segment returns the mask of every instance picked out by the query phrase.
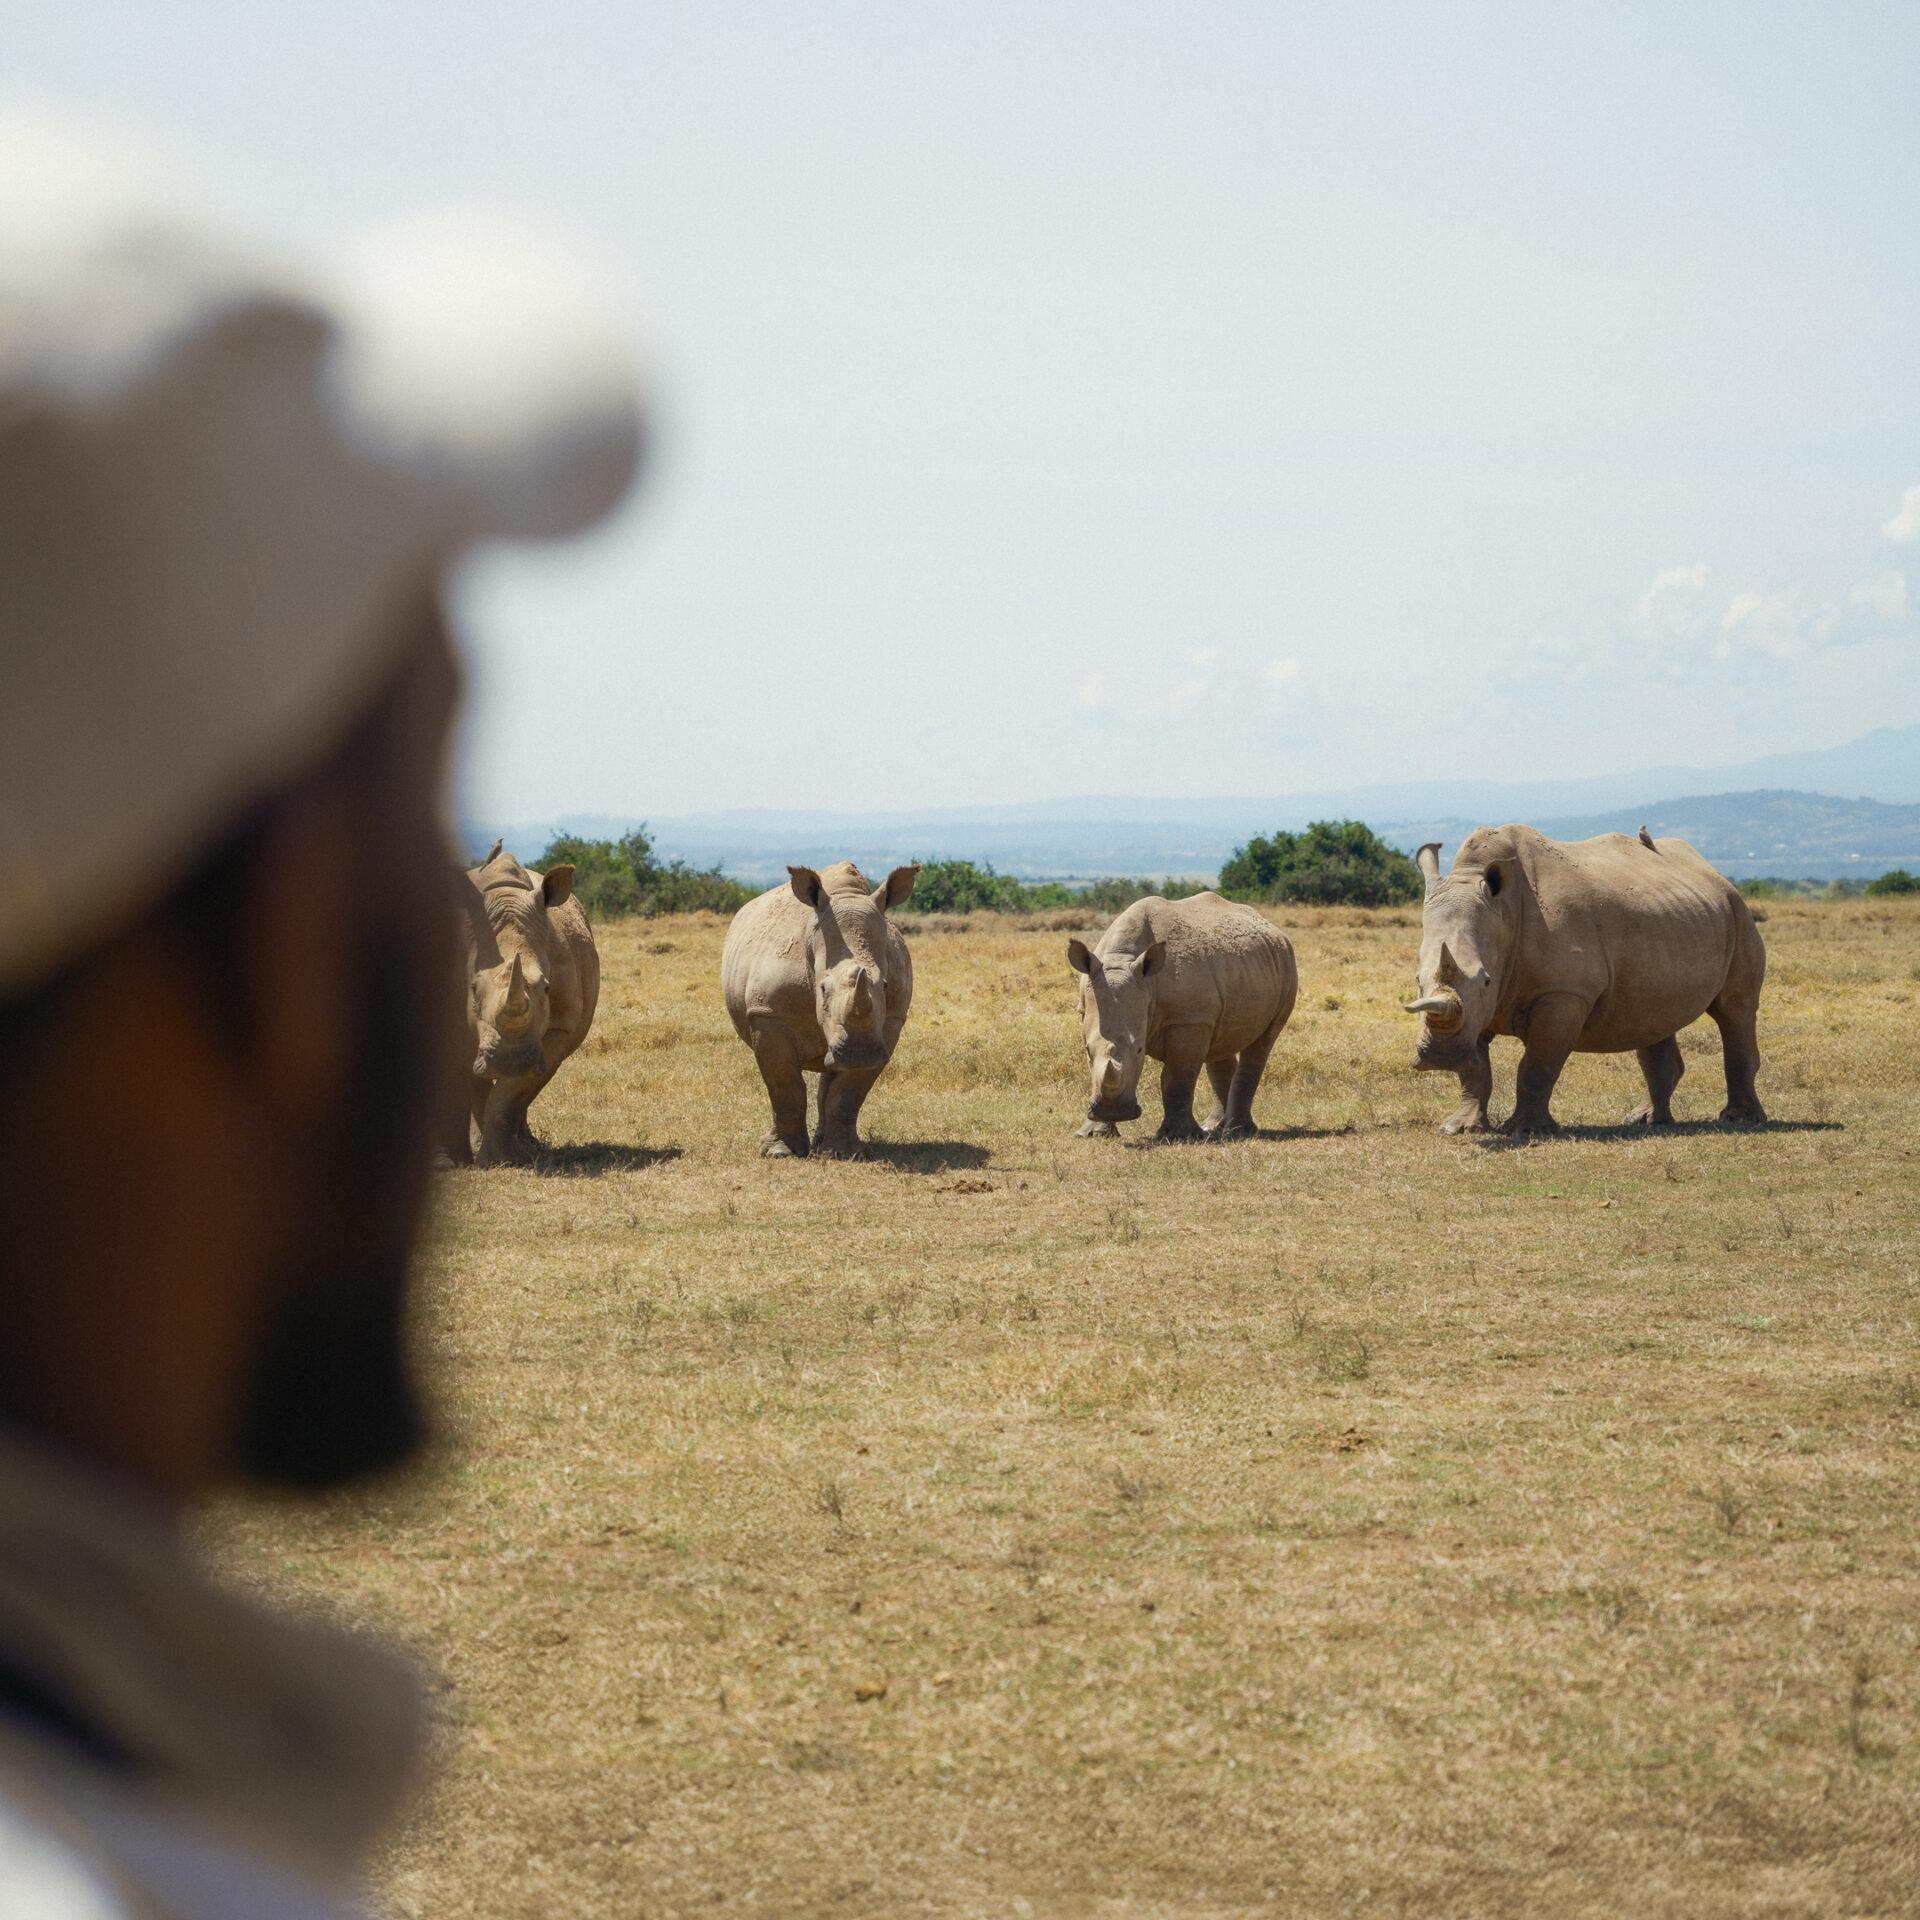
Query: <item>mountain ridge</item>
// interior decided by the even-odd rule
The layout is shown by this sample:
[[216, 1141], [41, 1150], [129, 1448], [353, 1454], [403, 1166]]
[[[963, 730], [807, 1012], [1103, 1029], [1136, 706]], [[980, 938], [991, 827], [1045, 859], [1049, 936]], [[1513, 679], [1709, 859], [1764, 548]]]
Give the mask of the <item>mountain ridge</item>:
[[[1049, 801], [870, 812], [823, 808], [741, 808], [665, 817], [579, 813], [505, 826], [472, 822], [461, 837], [477, 852], [498, 833], [529, 858], [558, 831], [610, 839], [644, 822], [661, 856], [725, 869], [744, 879], [777, 879], [787, 863], [853, 857], [868, 867], [911, 858], [972, 858], [1021, 876], [1212, 875], [1232, 848], [1256, 833], [1299, 829], [1313, 819], [1360, 818], [1396, 845], [1456, 841], [1474, 826], [1521, 819], [1563, 839], [1648, 824], [1655, 833], [1687, 838], [1738, 876], [1765, 871], [1819, 879], [1876, 872], [1874, 863], [1920, 865], [1920, 726], [1879, 728], [1837, 748], [1761, 757], [1718, 770], [1678, 768], [1527, 782], [1438, 780], [1386, 783], [1263, 797], [1160, 798], [1137, 795], [1089, 795]], [[1843, 771], [1854, 776], [1821, 788], [1778, 776]]]

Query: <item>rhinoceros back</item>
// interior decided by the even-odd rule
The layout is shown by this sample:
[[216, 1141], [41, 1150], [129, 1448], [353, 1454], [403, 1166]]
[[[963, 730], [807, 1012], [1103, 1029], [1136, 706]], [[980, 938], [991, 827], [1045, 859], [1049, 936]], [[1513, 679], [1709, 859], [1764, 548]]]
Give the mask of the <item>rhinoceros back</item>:
[[1290, 1015], [1298, 986], [1291, 943], [1257, 910], [1206, 892], [1173, 902], [1154, 895], [1133, 904], [1112, 922], [1096, 948], [1102, 958], [1144, 951], [1157, 940], [1165, 942], [1169, 964], [1155, 995], [1158, 1027], [1204, 1023], [1214, 1029], [1213, 1057], [1239, 1051]]
[[577, 1047], [590, 1028], [597, 1009], [600, 986], [600, 969], [596, 943], [580, 901], [571, 897], [549, 911], [556, 951], [565, 950], [573, 975], [573, 1003], [564, 1009], [573, 1035], [572, 1047]]
[[749, 901], [735, 914], [724, 941], [721, 965], [723, 995], [731, 1023], [742, 1040], [752, 1043], [751, 1017], [768, 1014], [787, 1023], [817, 1027], [812, 1010], [812, 976], [808, 934], [813, 919], [809, 910], [784, 882]]
[[1565, 990], [1589, 1001], [1592, 1010], [1580, 1040], [1582, 1051], [1622, 1051], [1652, 1045], [1703, 1015], [1733, 980], [1749, 980], [1755, 989], [1764, 970], [1764, 949], [1750, 910], [1738, 891], [1685, 841], [1665, 838], [1649, 845], [1630, 835], [1608, 834], [1577, 842], [1553, 841], [1526, 827], [1509, 827], [1488, 832], [1486, 854], [1496, 858], [1505, 839], [1530, 893], [1515, 979], [1503, 1000], [1518, 1009], [1543, 994]]

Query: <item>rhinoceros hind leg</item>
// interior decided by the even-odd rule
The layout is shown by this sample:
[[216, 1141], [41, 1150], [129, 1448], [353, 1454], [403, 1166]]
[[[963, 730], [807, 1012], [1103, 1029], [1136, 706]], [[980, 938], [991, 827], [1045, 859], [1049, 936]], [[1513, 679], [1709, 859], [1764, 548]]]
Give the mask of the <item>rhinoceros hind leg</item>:
[[1528, 1013], [1524, 1051], [1516, 1077], [1516, 1107], [1501, 1131], [1514, 1135], [1548, 1134], [1560, 1131], [1550, 1112], [1551, 1098], [1558, 1079], [1586, 1021], [1588, 1007], [1569, 994], [1551, 994], [1539, 999]]
[[1625, 1116], [1623, 1125], [1673, 1125], [1671, 1098], [1685, 1071], [1684, 1060], [1676, 1037], [1670, 1036], [1652, 1046], [1637, 1050], [1637, 1057], [1647, 1088], [1647, 1098]]
[[1757, 1039], [1757, 1004], [1745, 998], [1731, 1005], [1726, 994], [1707, 1009], [1721, 1033], [1728, 1100], [1719, 1117], [1723, 1123], [1758, 1126], [1765, 1124], [1767, 1116], [1757, 1094], [1755, 1082], [1760, 1061]]
[[813, 1141], [813, 1153], [824, 1158], [853, 1159], [862, 1157], [864, 1150], [856, 1129], [860, 1110], [882, 1069], [852, 1071], [829, 1068], [821, 1073], [819, 1084], [819, 1118]]
[[1075, 1138], [1119, 1138], [1119, 1129], [1115, 1123], [1108, 1121], [1097, 1121], [1090, 1118], [1075, 1131]]
[[752, 1020], [753, 1049], [771, 1105], [772, 1129], [761, 1147], [764, 1157], [806, 1157], [808, 1150], [806, 1115], [806, 1085], [795, 1041], [784, 1027], [769, 1019]]
[[1225, 1139], [1249, 1138], [1258, 1135], [1253, 1116], [1253, 1101], [1283, 1022], [1277, 1021], [1272, 1027], [1242, 1050], [1235, 1061], [1223, 1103], [1224, 1111], [1218, 1126], [1218, 1137]]
[[1458, 1074], [1463, 1097], [1461, 1105], [1440, 1124], [1441, 1134], [1486, 1133], [1492, 1130], [1488, 1109], [1493, 1083], [1490, 1053], [1491, 1036], [1483, 1036], [1477, 1046], [1474, 1062]]
[[1210, 1060], [1205, 1063], [1205, 1071], [1214, 1094], [1218, 1110], [1210, 1120], [1202, 1124], [1202, 1131], [1210, 1138], [1230, 1138], [1230, 1106], [1234, 1061], [1230, 1059]]
[[1165, 1036], [1166, 1049], [1161, 1076], [1162, 1121], [1155, 1137], [1165, 1141], [1190, 1141], [1203, 1137], [1193, 1114], [1193, 1100], [1211, 1030], [1198, 1025], [1170, 1029]]

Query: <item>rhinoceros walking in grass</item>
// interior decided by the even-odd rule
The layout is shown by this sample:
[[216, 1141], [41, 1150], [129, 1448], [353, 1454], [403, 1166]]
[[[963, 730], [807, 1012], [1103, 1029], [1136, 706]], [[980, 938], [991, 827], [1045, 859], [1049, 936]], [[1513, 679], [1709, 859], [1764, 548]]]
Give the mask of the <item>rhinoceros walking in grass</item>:
[[1569, 1053], [1636, 1051], [1648, 1092], [1627, 1123], [1669, 1124], [1672, 1095], [1685, 1070], [1676, 1034], [1704, 1013], [1716, 1020], [1723, 1044], [1727, 1099], [1721, 1120], [1757, 1125], [1766, 1118], [1756, 1094], [1758, 1004], [1765, 971], [1765, 946], [1740, 893], [1684, 841], [1609, 834], [1578, 842], [1556, 842], [1523, 825], [1478, 829], [1463, 843], [1447, 876], [1440, 875], [1435, 842], [1416, 856], [1427, 882], [1417, 998], [1407, 1008], [1424, 1016], [1415, 1065], [1459, 1073], [1464, 1102], [1443, 1124], [1443, 1132], [1486, 1132], [1491, 1084], [1490, 1043], [1497, 1034], [1522, 1039], [1516, 1105], [1505, 1132], [1551, 1132], [1550, 1099]]
[[881, 885], [873, 887], [852, 862], [841, 862], [820, 873], [806, 866], [789, 867], [790, 883], [769, 890], [742, 907], [730, 925], [722, 955], [722, 989], [733, 1028], [754, 1053], [771, 1103], [773, 1125], [762, 1146], [768, 1157], [808, 1155], [806, 1072], [819, 1073], [819, 1114], [811, 1151], [828, 1157], [853, 1157], [861, 1150], [856, 1127], [862, 1104], [892, 1056], [911, 1004], [913, 981], [909, 948], [887, 913], [909, 899], [918, 866], [897, 867]]
[[586, 1038], [598, 1003], [599, 965], [593, 935], [583, 910], [571, 893], [574, 867], [559, 864], [543, 874], [531, 873], [497, 842], [485, 862], [468, 871], [462, 897], [467, 1019], [472, 1050], [466, 1138], [448, 1143], [452, 1158], [484, 1165], [527, 1162], [537, 1150], [527, 1111], [564, 1059]]
[[1207, 892], [1176, 902], [1153, 896], [1132, 904], [1113, 921], [1092, 951], [1078, 938], [1068, 943], [1068, 962], [1080, 976], [1080, 1012], [1091, 1082], [1087, 1121], [1078, 1136], [1114, 1136], [1118, 1122], [1139, 1118], [1138, 1082], [1146, 1057], [1162, 1060], [1160, 1138], [1191, 1139], [1202, 1135], [1193, 1115], [1194, 1092], [1203, 1065], [1222, 1109], [1211, 1134], [1224, 1140], [1253, 1133], [1252, 1100], [1271, 1050], [1295, 1005], [1298, 975], [1290, 942], [1256, 911]]

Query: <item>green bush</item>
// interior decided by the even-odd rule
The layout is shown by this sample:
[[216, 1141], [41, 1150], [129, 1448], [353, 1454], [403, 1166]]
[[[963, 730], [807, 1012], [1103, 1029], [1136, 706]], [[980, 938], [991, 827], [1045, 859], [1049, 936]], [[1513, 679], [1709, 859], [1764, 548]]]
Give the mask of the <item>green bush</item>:
[[1023, 882], [1013, 876], [998, 874], [989, 863], [954, 859], [921, 861], [910, 905], [913, 910], [930, 914], [987, 912], [1031, 912], [1082, 907], [1114, 914], [1146, 894], [1158, 893], [1167, 898], [1185, 897], [1203, 889], [1201, 881], [1168, 879], [1160, 881], [1114, 877], [1097, 880], [1084, 887], [1072, 888], [1059, 881]]
[[1920, 878], [1903, 868], [1895, 868], [1887, 871], [1866, 885], [1864, 890], [1867, 895], [1874, 896], [1907, 895], [1920, 893]]
[[661, 863], [643, 825], [615, 841], [597, 841], [569, 835], [556, 836], [534, 863], [536, 871], [571, 862], [575, 868], [574, 890], [592, 921], [704, 910], [731, 914], [752, 897], [752, 891], [715, 869], [695, 870], [678, 860]]
[[1082, 905], [1108, 913], [1118, 913], [1140, 898], [1154, 894], [1170, 900], [1185, 898], [1206, 890], [1205, 881], [1169, 877], [1157, 880], [1110, 877], [1094, 881], [1070, 896], [1071, 904]]
[[990, 864], [961, 859], [921, 861], [910, 902], [912, 909], [928, 913], [964, 914], [979, 911], [1009, 912], [1027, 910], [1031, 891], [1014, 877], [997, 874]]
[[1235, 850], [1220, 872], [1220, 891], [1234, 899], [1263, 903], [1376, 906], [1406, 904], [1421, 900], [1425, 886], [1415, 862], [1384, 843], [1361, 821], [1314, 822], [1301, 834], [1278, 832], [1270, 837], [1256, 837]]

